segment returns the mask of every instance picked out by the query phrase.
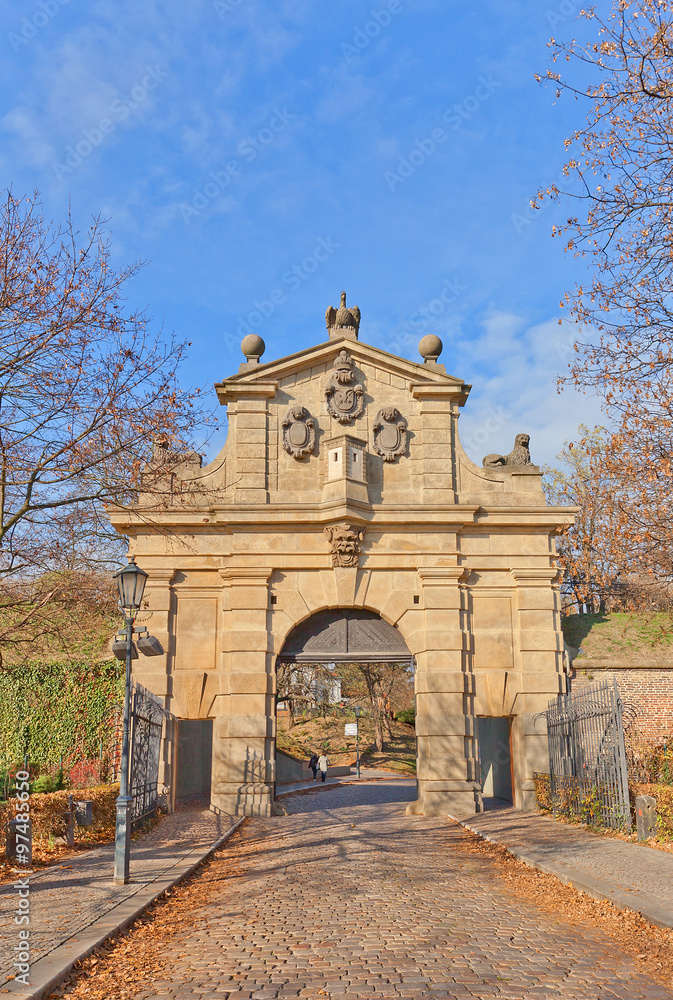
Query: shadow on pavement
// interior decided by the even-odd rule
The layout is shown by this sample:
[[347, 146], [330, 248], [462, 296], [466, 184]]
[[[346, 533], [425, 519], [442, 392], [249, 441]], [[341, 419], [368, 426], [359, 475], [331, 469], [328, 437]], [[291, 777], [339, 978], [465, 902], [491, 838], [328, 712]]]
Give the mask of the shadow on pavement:
[[410, 802], [416, 800], [416, 780], [403, 778], [357, 785], [353, 784], [343, 784], [328, 792], [284, 797], [282, 801], [289, 814], [313, 811], [326, 808], [331, 811], [342, 810], [349, 810], [362, 805], [376, 806]]

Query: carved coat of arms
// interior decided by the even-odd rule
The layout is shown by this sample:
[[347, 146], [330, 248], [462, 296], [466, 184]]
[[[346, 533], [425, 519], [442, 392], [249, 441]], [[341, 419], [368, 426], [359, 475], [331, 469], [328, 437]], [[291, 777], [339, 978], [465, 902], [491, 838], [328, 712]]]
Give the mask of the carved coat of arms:
[[390, 406], [380, 409], [373, 424], [373, 450], [387, 462], [393, 462], [397, 456], [404, 454], [406, 449], [407, 431], [406, 421], [395, 407]]
[[362, 385], [358, 383], [355, 375], [353, 358], [343, 349], [334, 361], [334, 369], [325, 387], [325, 394], [328, 412], [342, 424], [350, 422], [362, 413], [364, 406], [363, 398], [364, 390]]
[[361, 548], [361, 544], [365, 531], [365, 527], [353, 525], [348, 522], [341, 522], [335, 525], [326, 527], [324, 531], [332, 547], [332, 565], [336, 567], [357, 567]]
[[283, 433], [282, 438], [284, 450], [297, 459], [301, 459], [313, 452], [315, 447], [315, 422], [306, 409], [301, 404], [294, 404], [289, 409], [282, 422]]

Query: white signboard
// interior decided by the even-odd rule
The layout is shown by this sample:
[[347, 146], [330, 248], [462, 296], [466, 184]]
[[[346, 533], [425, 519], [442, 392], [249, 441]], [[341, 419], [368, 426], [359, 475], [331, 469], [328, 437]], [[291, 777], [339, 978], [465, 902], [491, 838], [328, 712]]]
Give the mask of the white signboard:
[[358, 727], [357, 723], [345, 723], [345, 736], [357, 736], [358, 731]]

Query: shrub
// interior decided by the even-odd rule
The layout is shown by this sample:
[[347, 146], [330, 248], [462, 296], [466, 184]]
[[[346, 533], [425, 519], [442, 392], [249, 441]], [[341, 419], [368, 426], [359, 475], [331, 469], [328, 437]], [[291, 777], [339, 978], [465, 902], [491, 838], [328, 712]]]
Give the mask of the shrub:
[[627, 752], [629, 775], [636, 783], [673, 784], [673, 736], [669, 735], [665, 738], [655, 739], [647, 738], [638, 732], [627, 733]]
[[[119, 794], [119, 783], [78, 790], [78, 794], [73, 798], [93, 800], [93, 825], [85, 828], [76, 827], [76, 841], [81, 842], [96, 842], [102, 838], [114, 836], [116, 812], [116, 800]], [[63, 836], [66, 831], [66, 821], [63, 814], [67, 810], [69, 791], [64, 790], [47, 793], [38, 793], [31, 795], [30, 802], [33, 840], [38, 841], [47, 841], [56, 836]], [[4, 821], [14, 816], [17, 800], [11, 799], [1, 810]]]
[[41, 775], [32, 783], [32, 792], [35, 794], [48, 793], [57, 791], [57, 779], [49, 775]]
[[550, 782], [550, 775], [545, 773], [534, 773], [534, 784], [537, 802], [539, 807], [546, 811], [552, 811], [551, 787]]
[[415, 709], [413, 708], [398, 711], [395, 715], [395, 720], [405, 724], [415, 726]]

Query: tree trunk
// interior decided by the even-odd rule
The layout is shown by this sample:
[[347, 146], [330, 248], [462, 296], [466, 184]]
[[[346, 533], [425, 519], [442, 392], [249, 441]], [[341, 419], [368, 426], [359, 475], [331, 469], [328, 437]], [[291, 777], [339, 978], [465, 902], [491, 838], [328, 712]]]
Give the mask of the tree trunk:
[[376, 713], [374, 714], [375, 742], [377, 751], [382, 753], [384, 746], [380, 714]]
[[390, 722], [390, 718], [387, 711], [382, 714], [383, 726], [385, 733], [387, 739], [392, 741], [393, 737], [392, 728]]

